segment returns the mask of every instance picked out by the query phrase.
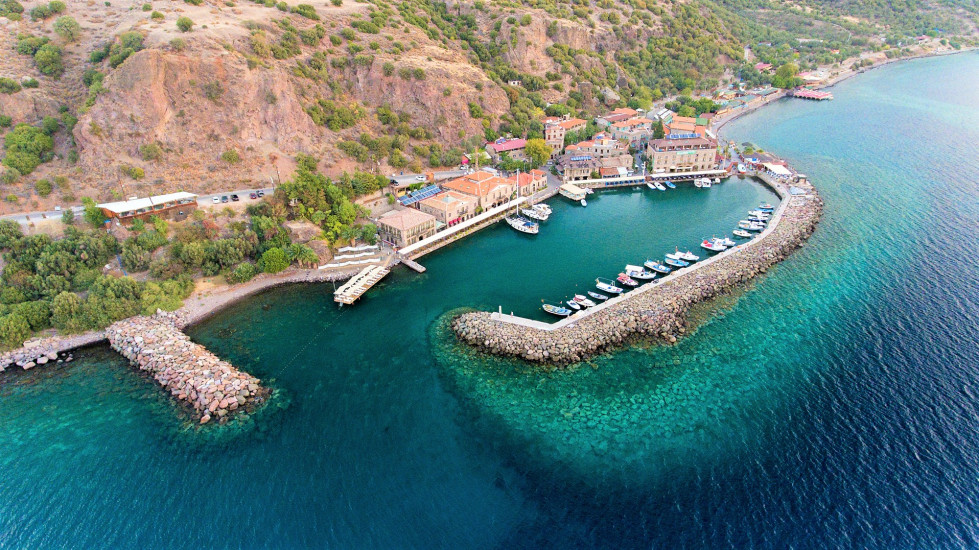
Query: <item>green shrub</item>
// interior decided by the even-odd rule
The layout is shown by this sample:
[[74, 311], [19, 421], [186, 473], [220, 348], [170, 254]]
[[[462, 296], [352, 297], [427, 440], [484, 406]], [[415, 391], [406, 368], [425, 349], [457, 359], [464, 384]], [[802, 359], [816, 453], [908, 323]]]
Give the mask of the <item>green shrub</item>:
[[162, 148], [156, 143], [149, 143], [151, 144], [140, 145], [139, 150], [141, 157], [144, 161], [158, 161], [162, 156]]
[[27, 320], [19, 314], [11, 313], [0, 318], [0, 343], [9, 348], [15, 348], [20, 347], [31, 334], [31, 329]]
[[81, 33], [81, 28], [78, 22], [73, 17], [66, 15], [64, 15], [55, 20], [53, 27], [56, 33], [68, 42], [73, 42], [78, 39]]
[[338, 7], [342, 6], [343, 2], [343, 0], [331, 0], [332, 5]]
[[194, 22], [189, 18], [185, 16], [182, 16], [177, 19], [176, 24], [177, 28], [182, 32], [189, 32], [192, 28], [194, 26]]
[[288, 267], [290, 262], [285, 251], [281, 248], [277, 247], [273, 247], [265, 251], [262, 255], [258, 263], [264, 273], [277, 273], [282, 271]]
[[165, 18], [164, 14], [158, 11], [153, 11], [150, 16], [151, 19], [157, 21], [161, 21], [165, 19]]
[[342, 42], [343, 38], [337, 35], [330, 35], [330, 41], [333, 46], [339, 46]]
[[39, 179], [35, 184], [35, 189], [39, 196], [45, 197], [49, 195], [53, 190], [53, 186], [49, 179]]
[[340, 31], [340, 35], [344, 38], [348, 40], [355, 40], [357, 35], [353, 29], [345, 28]]
[[35, 62], [40, 72], [45, 75], [57, 77], [64, 73], [63, 59], [62, 61], [63, 52], [61, 48], [49, 43], [40, 47], [34, 55]]
[[230, 284], [239, 284], [251, 280], [257, 273], [257, 269], [253, 263], [245, 262], [236, 266], [226, 277], [227, 282]]
[[3, 160], [4, 165], [15, 169], [23, 175], [30, 174], [53, 149], [54, 144], [52, 138], [38, 128], [22, 123], [17, 125], [14, 129], [7, 133], [4, 140], [7, 154]]
[[135, 180], [141, 179], [145, 176], [145, 172], [142, 168], [136, 167], [129, 165], [120, 165], [120, 171], [124, 174]]
[[39, 81], [32, 77], [24, 80], [21, 83], [24, 88], [39, 88]]
[[307, 4], [300, 4], [293, 8], [292, 7], [292, 12], [312, 20], [319, 20], [320, 18], [316, 12], [314, 6]]
[[57, 132], [60, 128], [60, 123], [58, 119], [54, 117], [50, 116], [45, 116], [42, 121], [41, 130], [48, 135], [51, 136]]
[[48, 8], [52, 14], [59, 14], [64, 12], [66, 8], [65, 2], [58, 0], [54, 0], [48, 3]]
[[217, 101], [223, 94], [224, 90], [219, 80], [214, 80], [203, 85], [204, 94], [206, 98], [213, 101]]
[[203, 4], [203, 0], [184, 0], [185, 2], [186, 3], [191, 4], [197, 6], [199, 6]]
[[238, 152], [234, 150], [228, 150], [221, 154], [221, 159], [230, 164], [238, 164], [241, 160], [240, 156]]
[[144, 12], [153, 10], [152, 9], [152, 5], [149, 3], [144, 3], [141, 8]]
[[171, 48], [178, 52], [182, 52], [186, 48], [186, 44], [187, 44], [185, 40], [181, 38], [174, 38], [169, 43]]
[[52, 14], [51, 10], [46, 5], [41, 5], [31, 9], [30, 14], [32, 21], [37, 21], [45, 19], [51, 16]]
[[0, 77], [0, 93], [9, 94], [15, 93], [21, 91], [21, 85], [16, 81], [12, 79], [4, 77]]
[[7, 115], [0, 115], [0, 128], [9, 128], [12, 124], [12, 117], [11, 117]]
[[41, 47], [49, 42], [49, 39], [45, 37], [38, 37], [28, 35], [21, 37], [19, 37], [16, 48], [19, 54], [33, 56]]
[[395, 66], [390, 62], [385, 62], [382, 67], [383, 74], [386, 76], [392, 76], [395, 70]]

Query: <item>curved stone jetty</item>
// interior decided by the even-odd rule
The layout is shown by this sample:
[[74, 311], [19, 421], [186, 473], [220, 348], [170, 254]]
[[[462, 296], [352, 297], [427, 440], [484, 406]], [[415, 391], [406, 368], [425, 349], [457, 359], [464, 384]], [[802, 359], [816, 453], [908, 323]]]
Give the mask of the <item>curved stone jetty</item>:
[[459, 339], [484, 351], [498, 355], [519, 357], [535, 363], [561, 365], [577, 362], [638, 336], [660, 338], [672, 344], [685, 330], [685, 313], [695, 304], [712, 298], [764, 272], [803, 244], [815, 229], [822, 210], [822, 202], [811, 185], [803, 184], [804, 195], [789, 196], [777, 185], [772, 185], [783, 198], [770, 227], [756, 239], [657, 281], [552, 325], [486, 312], [465, 313], [453, 320], [452, 327]]
[[235, 411], [250, 410], [267, 399], [269, 391], [261, 385], [259, 379], [238, 370], [228, 362], [222, 360], [202, 346], [191, 341], [178, 327], [186, 322], [179, 314], [159, 312], [155, 315], [129, 318], [111, 325], [105, 331], [111, 347], [153, 378], [179, 400], [191, 406], [203, 425], [213, 419], [224, 423]]

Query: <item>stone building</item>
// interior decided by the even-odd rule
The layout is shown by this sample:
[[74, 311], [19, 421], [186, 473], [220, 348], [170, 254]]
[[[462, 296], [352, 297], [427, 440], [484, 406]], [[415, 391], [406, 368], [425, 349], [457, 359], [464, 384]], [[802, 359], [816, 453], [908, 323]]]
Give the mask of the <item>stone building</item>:
[[547, 178], [546, 173], [540, 170], [535, 169], [527, 173], [521, 173], [516, 176], [516, 181], [519, 192], [519, 196], [529, 196], [547, 187]]
[[389, 242], [400, 248], [420, 241], [434, 234], [436, 230], [436, 217], [428, 213], [411, 208], [390, 211], [379, 218], [377, 223], [379, 236], [383, 240]]
[[652, 172], [657, 173], [692, 172], [710, 170], [716, 168], [716, 151], [717, 145], [715, 141], [705, 137], [692, 137], [694, 138], [671, 139], [660, 139], [649, 142], [647, 149], [647, 158], [652, 162]]
[[446, 225], [451, 226], [466, 220], [474, 216], [479, 201], [474, 197], [453, 191], [447, 191], [419, 202], [419, 209], [423, 212], [433, 215], [438, 221]]
[[456, 192], [476, 199], [480, 208], [484, 210], [501, 205], [509, 201], [516, 191], [516, 184], [514, 180], [500, 177], [484, 171], [478, 171], [442, 184], [443, 189]]

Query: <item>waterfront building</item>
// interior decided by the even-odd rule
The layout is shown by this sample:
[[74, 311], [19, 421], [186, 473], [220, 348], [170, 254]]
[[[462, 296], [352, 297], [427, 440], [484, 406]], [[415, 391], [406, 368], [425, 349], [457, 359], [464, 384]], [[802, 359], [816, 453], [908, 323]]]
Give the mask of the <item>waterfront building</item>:
[[494, 163], [500, 162], [504, 153], [508, 155], [511, 160], [522, 161], [526, 161], [527, 159], [525, 148], [526, 146], [526, 140], [521, 138], [513, 139], [507, 139], [501, 138], [493, 142], [487, 144], [485, 149]]
[[528, 173], [520, 173], [515, 178], [519, 196], [529, 196], [547, 187], [547, 180], [546, 173], [535, 168]]
[[593, 172], [597, 172], [602, 166], [602, 162], [588, 155], [576, 156], [566, 154], [559, 159], [556, 166], [564, 182], [589, 179]]
[[596, 118], [594, 122], [601, 127], [608, 128], [614, 123], [628, 120], [638, 116], [638, 112], [636, 110], [628, 108], [618, 108], [605, 115]]
[[149, 216], [155, 216], [170, 219], [183, 219], [192, 211], [197, 208], [197, 195], [185, 192], [178, 192], [169, 194], [153, 196], [141, 199], [134, 197], [124, 201], [105, 203], [97, 205], [108, 219], [113, 220], [120, 224], [129, 225], [136, 219], [148, 220]]
[[450, 181], [442, 185], [443, 189], [457, 192], [476, 199], [480, 208], [484, 210], [506, 203], [515, 193], [517, 185], [513, 179], [503, 178], [485, 171], [478, 171]]
[[419, 202], [419, 210], [432, 215], [440, 222], [448, 227], [466, 220], [474, 216], [479, 201], [474, 197], [453, 191], [447, 191]]
[[543, 120], [544, 126], [544, 137], [546, 145], [552, 148], [552, 152], [551, 157], [553, 158], [559, 155], [564, 146], [565, 135], [570, 132], [577, 132], [583, 130], [586, 126], [587, 122], [584, 120], [570, 117], [570, 115], [565, 115], [561, 117], [548, 117]]
[[599, 159], [628, 154], [628, 148], [616, 139], [608, 138], [600, 134], [589, 140], [583, 141], [577, 144], [569, 145], [566, 149], [566, 155], [578, 156], [587, 155]]
[[381, 239], [400, 248], [419, 241], [434, 234], [437, 226], [436, 217], [431, 214], [412, 208], [407, 208], [400, 210], [393, 210], [381, 216], [378, 220], [378, 233]]
[[664, 139], [654, 140], [649, 143], [647, 149], [647, 157], [652, 164], [652, 171], [669, 173], [680, 172], [702, 171], [713, 169], [716, 165], [716, 141], [711, 139], [697, 136], [677, 139]]

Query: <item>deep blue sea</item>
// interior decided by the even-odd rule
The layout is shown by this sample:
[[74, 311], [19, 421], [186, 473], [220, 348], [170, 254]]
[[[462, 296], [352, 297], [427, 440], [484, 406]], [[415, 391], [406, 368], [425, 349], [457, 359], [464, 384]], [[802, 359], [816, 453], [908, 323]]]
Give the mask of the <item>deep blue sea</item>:
[[938, 548], [979, 546], [979, 178], [979, 54], [965, 54], [889, 65], [839, 84], [832, 102], [781, 101], [726, 126], [725, 137], [778, 153], [810, 176], [826, 201], [824, 219], [807, 245], [743, 291], [695, 310], [696, 329], [675, 346], [637, 345], [561, 371], [546, 371], [513, 361], [482, 356], [458, 345], [444, 327], [455, 308], [471, 307], [537, 315], [540, 300], [554, 301], [591, 286], [592, 280], [676, 247], [693, 248], [705, 235], [728, 234], [745, 210], [774, 196], [754, 181], [732, 179], [709, 190], [621, 191], [593, 195], [587, 208], [554, 200], [555, 214], [532, 239], [500, 224], [424, 258], [425, 275], [399, 269], [355, 307], [336, 309], [329, 285], [294, 286], [268, 292], [233, 306], [190, 331], [192, 337], [276, 389], [268, 407], [229, 426], [197, 428], [159, 389], [104, 346], [87, 349], [71, 364], [0, 376], [0, 548], [222, 548]]

